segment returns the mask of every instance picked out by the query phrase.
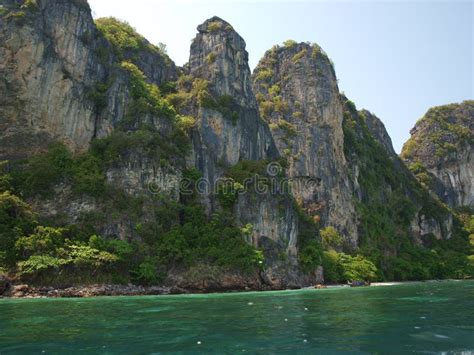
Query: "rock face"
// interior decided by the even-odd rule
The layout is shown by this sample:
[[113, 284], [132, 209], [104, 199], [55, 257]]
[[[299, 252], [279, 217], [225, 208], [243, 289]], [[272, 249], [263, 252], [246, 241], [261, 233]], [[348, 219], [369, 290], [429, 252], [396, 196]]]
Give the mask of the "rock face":
[[0, 114], [0, 154], [5, 157], [14, 158], [25, 156], [43, 150], [52, 142], [61, 141], [75, 151], [85, 151], [93, 138], [109, 135], [125, 115], [130, 99], [127, 73], [117, 68], [116, 62], [129, 59], [135, 54], [135, 60], [150, 82], [159, 85], [167, 81], [176, 80], [177, 70], [172, 62], [158, 53], [145, 39], [140, 38], [142, 49], [138, 58], [133, 50], [124, 49], [123, 57], [118, 57], [113, 47], [96, 28], [87, 1], [40, 0], [20, 6], [19, 1], [7, 0], [3, 4], [5, 12], [0, 18], [0, 55], [1, 91]]
[[198, 127], [197, 134], [193, 136], [194, 153], [193, 158], [197, 167], [211, 180], [215, 179], [216, 162], [222, 165], [233, 165], [242, 160], [257, 160], [278, 157], [277, 152], [267, 125], [259, 119], [256, 101], [250, 85], [250, 70], [248, 64], [248, 54], [245, 49], [245, 43], [238, 33], [226, 22], [214, 16], [198, 27], [198, 33], [191, 46], [189, 63], [186, 67], [187, 71], [192, 77], [203, 79], [209, 84], [209, 93], [218, 101], [215, 106], [227, 106], [227, 112], [217, 107], [201, 106], [196, 114], [198, 118]]
[[287, 174], [292, 180], [293, 192], [299, 203], [310, 216], [323, 225], [335, 226], [353, 246], [357, 245], [356, 217], [349, 183], [347, 166], [343, 150], [344, 137], [342, 128], [343, 110], [333, 66], [326, 55], [318, 45], [299, 44], [289, 41], [282, 47], [275, 47], [266, 53], [253, 74], [254, 89], [260, 104], [261, 114], [269, 124], [280, 154], [288, 160]]
[[1, 121], [0, 152], [1, 156], [14, 157], [23, 156], [45, 146], [55, 140], [62, 140], [75, 150], [85, 149], [94, 135], [96, 114], [92, 103], [86, 99], [88, 87], [92, 87], [97, 80], [105, 77], [105, 67], [98, 62], [94, 49], [97, 43], [86, 44], [82, 39], [87, 35], [97, 33], [87, 2], [50, 1], [38, 1], [37, 5], [27, 7], [19, 6], [17, 1], [4, 1], [4, 7], [10, 12], [0, 18], [0, 41], [2, 45], [0, 49], [0, 90], [1, 94], [0, 113]]
[[474, 101], [465, 101], [460, 104], [453, 104], [431, 108], [411, 131], [411, 137], [405, 144], [401, 155], [421, 182], [437, 194], [439, 198], [451, 207], [474, 206]]
[[[241, 161], [252, 160], [271, 160], [280, 157], [267, 123], [260, 119], [258, 107], [251, 85], [251, 75], [248, 63], [248, 54], [245, 49], [245, 42], [230, 24], [217, 17], [213, 17], [197, 27], [198, 33], [191, 46], [189, 63], [185, 67], [186, 73], [205, 82], [214, 103], [210, 105], [203, 102], [187, 111], [197, 117], [197, 122], [192, 134], [193, 151], [188, 162], [202, 172], [204, 179], [210, 183], [211, 191], [215, 190], [215, 181], [225, 175], [225, 170]], [[252, 186], [247, 193], [240, 196], [233, 210], [237, 220], [243, 225], [252, 224], [252, 231], [249, 242], [265, 251], [268, 262], [267, 275], [267, 283], [277, 288], [302, 285], [303, 281], [297, 258], [299, 221], [290, 196], [278, 193], [274, 194], [270, 191], [257, 193]], [[214, 193], [203, 194], [203, 201], [211, 212], [216, 210], [218, 204]], [[279, 252], [288, 256], [284, 268], [278, 260]], [[315, 275], [311, 282], [321, 281], [321, 275]]]
[[[177, 69], [173, 62], [127, 25], [112, 19], [99, 20], [99, 31], [92, 18], [90, 9], [86, 1], [38, 0], [22, 6], [18, 1], [4, 1], [5, 11], [0, 18], [0, 71], [2, 75], [0, 79], [0, 159], [13, 159], [27, 157], [46, 150], [51, 143], [59, 141], [67, 145], [75, 153], [85, 152], [94, 138], [106, 137], [117, 131], [135, 132], [143, 124], [150, 125], [156, 133], [155, 139], [172, 136], [175, 128], [170, 120], [161, 113], [148, 109], [149, 103], [142, 104], [140, 109], [134, 95], [132, 82], [141, 74], [147, 83], [158, 86], [177, 79]], [[107, 183], [135, 196], [161, 192], [175, 200], [179, 199], [179, 182], [184, 161], [176, 158], [169, 164], [163, 167], [161, 154], [151, 157], [143, 151], [128, 151], [109, 166], [105, 167]], [[76, 222], [81, 215], [98, 209], [99, 205], [89, 198], [78, 198], [71, 195], [70, 187], [59, 186], [56, 190], [57, 194], [51, 201], [31, 201], [45, 217], [55, 218], [59, 215], [66, 215], [69, 222]], [[109, 224], [99, 228], [104, 235], [113, 235], [123, 238], [134, 234], [133, 225], [127, 218], [113, 221], [109, 217]], [[117, 43], [111, 37], [116, 30], [126, 31], [134, 41], [130, 46]]]
[[[144, 37], [139, 34], [129, 25], [114, 18], [101, 18], [96, 21], [96, 25], [99, 31], [96, 31], [96, 36], [103, 39], [103, 44], [95, 49], [100, 61], [107, 64], [106, 78], [98, 79], [92, 91], [99, 100], [96, 99], [97, 112], [96, 137], [103, 137], [108, 135], [130, 116], [129, 107], [131, 105], [130, 74], [120, 68], [120, 63], [132, 63], [143, 75], [144, 81], [157, 86], [161, 86], [167, 83], [176, 81], [178, 74], [178, 70], [170, 58], [157, 47], [148, 42]], [[149, 114], [138, 119], [142, 122], [148, 122], [154, 125], [159, 129], [163, 129], [162, 125], [166, 123]], [[127, 37], [129, 42], [122, 43], [120, 38]]]
[[[399, 242], [408, 236], [415, 245], [422, 246], [432, 235], [437, 239], [448, 239], [452, 237], [453, 215], [434, 198], [416, 181], [411, 173], [394, 151], [389, 137], [382, 122], [374, 115], [366, 110], [358, 111], [353, 103], [343, 96], [344, 103], [344, 119], [343, 124], [345, 141], [344, 150], [350, 171], [349, 176], [352, 191], [357, 202], [358, 226], [361, 239], [359, 247], [364, 248], [368, 245], [377, 245], [377, 249], [381, 251], [386, 255], [396, 255]], [[380, 242], [379, 235], [384, 235], [384, 241]]]
[[[2, 33], [5, 43], [0, 50], [7, 63], [2, 67], [5, 77], [2, 93], [7, 93], [7, 87], [14, 86], [16, 91], [8, 91], [14, 105], [0, 107], [6, 115], [1, 122], [5, 128], [2, 134], [2, 159], [29, 156], [46, 149], [51, 142], [61, 141], [77, 153], [87, 150], [93, 139], [119, 135], [122, 140], [147, 126], [152, 132], [144, 135], [142, 140], [175, 140], [174, 122], [149, 106], [156, 102], [144, 102], [135, 92], [138, 84], [144, 95], [152, 95], [154, 90], [176, 80], [178, 71], [173, 62], [128, 26], [112, 18], [98, 20], [95, 26], [87, 2], [68, 2], [56, 0], [41, 0], [27, 9], [12, 1], [7, 3], [8, 12], [2, 19]], [[183, 170], [195, 167], [210, 185], [210, 190], [201, 194], [201, 200], [210, 215], [222, 209], [214, 189], [215, 183], [229, 168], [242, 161], [269, 161], [280, 158], [268, 125], [260, 117], [257, 103], [251, 87], [251, 75], [244, 41], [229, 24], [218, 18], [212, 18], [198, 27], [198, 33], [191, 46], [190, 60], [183, 70], [201, 89], [181, 110], [184, 115], [193, 116], [196, 122], [189, 132], [191, 147], [186, 163], [176, 156], [164, 164], [161, 151], [153, 155], [144, 147], [117, 151], [114, 161], [103, 167], [108, 185], [142, 201], [144, 210], [142, 214], [130, 213], [125, 206], [121, 207], [120, 194], [105, 202], [89, 197], [78, 197], [66, 183], [56, 186], [53, 198], [29, 200], [43, 218], [78, 223], [84, 216], [95, 215], [108, 216], [106, 222], [94, 226], [102, 236], [128, 240], [139, 237], [135, 227], [155, 220], [156, 195], [164, 195], [176, 202], [180, 200], [179, 185]], [[251, 190], [236, 201], [232, 212], [238, 224], [252, 226], [248, 242], [265, 251], [268, 265], [265, 272], [254, 281], [272, 288], [295, 287], [323, 281], [321, 271], [312, 275], [303, 275], [298, 264], [298, 238], [300, 223], [291, 196]], [[32, 137], [23, 150], [17, 143], [20, 137]], [[125, 44], [118, 39], [125, 32], [131, 43]], [[21, 21], [11, 14], [24, 13]], [[281, 254], [286, 255], [285, 262], [281, 261]], [[25, 81], [25, 72], [32, 77]]]
[[382, 121], [376, 116], [368, 110], [361, 110], [360, 113], [364, 119], [368, 129], [372, 135], [385, 149], [391, 156], [395, 156], [396, 153], [393, 147], [391, 139]]

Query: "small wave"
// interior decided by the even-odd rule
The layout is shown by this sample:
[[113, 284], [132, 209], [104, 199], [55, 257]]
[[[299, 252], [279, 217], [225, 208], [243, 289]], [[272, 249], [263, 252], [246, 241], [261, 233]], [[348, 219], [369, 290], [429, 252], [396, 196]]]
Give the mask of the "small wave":
[[414, 334], [410, 334], [411, 337], [422, 340], [429, 341], [442, 341], [446, 340], [451, 339], [451, 338], [445, 335], [435, 333], [431, 332], [422, 332], [420, 333]]
[[171, 309], [170, 307], [155, 307], [153, 308], [142, 309], [137, 311], [135, 312], [137, 313], [153, 313], [160, 312]]

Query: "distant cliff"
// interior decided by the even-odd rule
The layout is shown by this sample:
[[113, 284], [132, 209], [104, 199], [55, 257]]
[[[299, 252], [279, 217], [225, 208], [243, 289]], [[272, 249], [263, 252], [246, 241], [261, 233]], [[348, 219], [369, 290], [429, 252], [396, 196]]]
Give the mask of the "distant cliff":
[[442, 201], [452, 207], [474, 206], [474, 101], [465, 101], [459, 104], [453, 104], [431, 108], [417, 123], [411, 131], [411, 138], [405, 143], [401, 155], [418, 178], [422, 184], [436, 193]]
[[[464, 277], [468, 272], [466, 249], [467, 238], [452, 213], [419, 183], [396, 155], [382, 123], [372, 112], [357, 110], [354, 104], [339, 92], [335, 71], [329, 57], [318, 45], [289, 41], [268, 51], [251, 74], [244, 41], [229, 23], [215, 16], [201, 24], [191, 44], [189, 62], [182, 68], [176, 66], [161, 47], [154, 46], [127, 24], [111, 17], [93, 21], [86, 1], [45, 0], [5, 1], [0, 9], [0, 159], [9, 161], [0, 165], [0, 270], [29, 283], [54, 285], [104, 283], [177, 286], [184, 290], [273, 289], [305, 286], [325, 281], [342, 282], [351, 279], [410, 279]], [[443, 268], [437, 267], [441, 259], [448, 259]]]

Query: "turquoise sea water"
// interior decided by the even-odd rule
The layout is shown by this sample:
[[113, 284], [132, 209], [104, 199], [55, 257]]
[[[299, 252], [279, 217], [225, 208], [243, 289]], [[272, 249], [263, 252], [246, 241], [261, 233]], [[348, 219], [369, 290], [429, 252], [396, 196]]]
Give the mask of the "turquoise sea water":
[[105, 297], [86, 299], [40, 299], [0, 300], [0, 354], [21, 353], [56, 353], [145, 354], [175, 352], [186, 353], [262, 353], [322, 353], [327, 354], [344, 352], [361, 353], [405, 353], [474, 352], [474, 281], [451, 281], [404, 284], [392, 286], [314, 290], [196, 295], [125, 297]]

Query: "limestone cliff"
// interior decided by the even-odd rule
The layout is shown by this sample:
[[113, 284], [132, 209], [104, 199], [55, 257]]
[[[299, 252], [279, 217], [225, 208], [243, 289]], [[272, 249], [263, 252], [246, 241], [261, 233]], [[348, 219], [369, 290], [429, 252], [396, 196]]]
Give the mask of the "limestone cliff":
[[[43, 0], [27, 2], [22, 5], [17, 1], [5, 0], [0, 19], [0, 39], [3, 44], [0, 49], [1, 94], [2, 100], [0, 110], [2, 130], [0, 138], [2, 155], [8, 157], [19, 157], [43, 150], [52, 142], [62, 141], [74, 151], [85, 151], [94, 137], [108, 135], [127, 113], [126, 108], [130, 100], [129, 74], [114, 64], [132, 58], [145, 75], [148, 81], [157, 85], [177, 79], [176, 68], [169, 58], [163, 58], [157, 49], [137, 34], [132, 47], [115, 43], [98, 31], [92, 18], [89, 6], [86, 1]], [[106, 22], [109, 26], [113, 19]], [[105, 25], [103, 20], [101, 30]]]
[[4, 0], [3, 5], [3, 13], [0, 19], [0, 88], [1, 95], [0, 112], [0, 151], [2, 156], [11, 157], [24, 156], [46, 146], [53, 141], [59, 139], [64, 141], [75, 150], [85, 149], [95, 133], [95, 120], [96, 116], [93, 104], [87, 98], [87, 91], [97, 80], [105, 77], [105, 68], [98, 60], [94, 48], [99, 46], [100, 40], [94, 40], [88, 45], [82, 40], [88, 35], [94, 36], [97, 31], [94, 24], [86, 1], [47, 1], [31, 2], [23, 6], [17, 1]]
[[245, 49], [245, 42], [235, 30], [227, 22], [215, 17], [198, 26], [198, 33], [191, 46], [189, 62], [185, 70], [194, 78], [202, 79], [206, 84], [211, 98], [208, 102], [201, 100], [194, 110], [198, 118], [196, 134], [193, 138], [194, 150], [192, 158], [207, 177], [213, 180], [216, 163], [223, 165], [233, 165], [242, 160], [257, 160], [278, 157], [277, 152], [267, 125], [259, 119], [257, 104], [250, 83], [250, 70], [248, 64], [248, 54]]
[[[450, 238], [453, 230], [451, 214], [425, 191], [394, 153], [389, 136], [379, 118], [367, 111], [358, 112], [353, 104], [340, 94], [333, 66], [320, 46], [290, 41], [267, 52], [252, 76], [244, 41], [229, 23], [215, 16], [201, 24], [191, 46], [189, 63], [178, 69], [162, 49], [151, 44], [128, 24], [110, 17], [93, 21], [86, 0], [3, 0], [0, 15], [0, 160], [11, 160], [8, 169], [11, 175], [0, 184], [25, 199], [39, 216], [20, 232], [0, 229], [0, 245], [11, 236], [31, 235], [38, 223], [66, 229], [55, 231], [61, 246], [47, 254], [59, 263], [44, 267], [52, 274], [30, 274], [59, 280], [70, 271], [83, 272], [77, 267], [75, 250], [86, 248], [97, 266], [98, 255], [115, 264], [106, 266], [96, 278], [102, 282], [168, 283], [192, 290], [257, 289], [299, 287], [321, 282], [323, 257], [319, 230], [331, 225], [343, 234], [345, 242], [340, 249], [370, 257], [385, 273], [406, 245], [427, 246]], [[8, 248], [0, 251], [0, 269], [7, 251], [15, 250], [16, 241], [8, 239]], [[23, 259], [6, 265], [10, 268], [21, 268]], [[68, 265], [63, 271], [58, 265]]]
[[382, 121], [376, 116], [368, 110], [361, 110], [360, 114], [364, 119], [368, 129], [376, 141], [378, 141], [385, 149], [391, 156], [397, 155], [393, 147], [391, 139]]
[[[73, 225], [77, 228], [91, 228], [104, 237], [132, 241], [159, 237], [156, 231], [164, 225], [174, 226], [183, 217], [170, 212], [168, 221], [162, 221], [163, 210], [171, 203], [185, 203], [190, 196], [180, 196], [180, 182], [183, 175], [196, 168], [210, 189], [200, 192], [200, 202], [206, 207], [209, 217], [226, 208], [214, 188], [217, 179], [228, 176], [228, 171], [237, 164], [248, 161], [260, 162], [258, 174], [267, 175], [266, 165], [279, 157], [268, 125], [260, 119], [257, 102], [252, 91], [245, 42], [226, 22], [214, 17], [198, 27], [198, 33], [191, 46], [190, 61], [179, 78], [177, 68], [169, 58], [126, 24], [112, 18], [100, 19], [94, 24], [87, 3], [52, 0], [39, 0], [23, 5], [13, 1], [6, 3], [2, 18], [2, 36], [6, 39], [0, 50], [5, 59], [3, 98], [11, 86], [18, 89], [10, 93], [11, 101], [2, 106], [2, 159], [29, 157], [47, 150], [51, 143], [64, 142], [77, 156], [76, 163], [87, 162], [89, 173], [94, 172], [96, 180], [89, 180], [84, 192], [78, 193], [72, 172], [62, 171], [56, 179], [44, 182], [52, 186], [48, 194], [37, 195], [38, 191], [29, 191], [28, 199], [43, 221], [54, 221], [55, 225]], [[306, 222], [299, 217], [290, 194], [258, 193], [251, 187], [247, 194], [241, 194], [230, 209], [236, 225], [248, 228], [248, 242], [264, 252], [267, 266], [260, 275], [241, 278], [207, 280], [219, 287], [239, 288], [248, 283], [254, 287], [296, 287], [323, 280], [320, 270], [304, 274], [298, 264], [298, 249], [304, 247], [297, 239]], [[175, 270], [169, 274], [171, 282], [185, 284], [189, 288], [196, 287], [183, 270]], [[317, 229], [310, 237], [317, 241]], [[21, 170], [32, 169], [27, 163]], [[25, 143], [24, 150], [18, 140]]]
[[[333, 226], [340, 231], [345, 239], [343, 250], [356, 250], [372, 257], [385, 272], [389, 258], [395, 258], [401, 253], [406, 242], [421, 246], [426, 245], [432, 236], [439, 241], [452, 237], [453, 216], [419, 184], [395, 153], [391, 140], [381, 120], [367, 110], [357, 111], [355, 105], [339, 92], [333, 66], [325, 52], [316, 44], [299, 43], [289, 40], [281, 46], [275, 46], [264, 55], [253, 75], [253, 85], [259, 105], [261, 115], [269, 124], [279, 152], [288, 161], [287, 172], [292, 181], [292, 193], [307, 214], [323, 226]], [[383, 243], [379, 238], [383, 234]]]
[[421, 182], [437, 194], [439, 198], [451, 207], [474, 206], [474, 101], [465, 101], [459, 104], [453, 104], [431, 108], [417, 123], [411, 131], [411, 138], [405, 143], [401, 155]]
[[[349, 176], [353, 192], [357, 202], [358, 224], [360, 235], [359, 247], [371, 253], [375, 252], [374, 247], [385, 255], [381, 259], [400, 253], [400, 248], [407, 239], [416, 244], [422, 246], [428, 244], [433, 236], [436, 240], [443, 240], [451, 238], [453, 234], [453, 216], [442, 204], [417, 182], [402, 161], [395, 153], [383, 124], [376, 116], [365, 110], [357, 111], [355, 105], [346, 98], [342, 97], [345, 102], [344, 119], [343, 125], [345, 138], [344, 151], [350, 167], [350, 172]], [[378, 238], [383, 234], [383, 241]]]
[[[107, 163], [100, 167], [108, 184], [134, 196], [150, 195], [150, 188], [177, 200], [184, 159], [178, 152], [186, 146], [172, 119], [174, 112], [159, 97], [159, 86], [177, 79], [177, 69], [172, 61], [127, 25], [112, 18], [99, 20], [97, 29], [86, 1], [39, 0], [26, 2], [5, 1], [0, 19], [0, 55], [1, 59], [0, 110], [0, 158], [5, 159], [25, 158], [47, 150], [51, 143], [62, 142], [77, 154], [86, 152], [95, 138], [121, 137], [123, 147], [117, 146]], [[109, 214], [105, 203], [72, 194], [69, 184], [59, 184], [50, 200], [31, 201], [45, 218], [57, 218], [61, 214], [69, 223], [76, 222], [84, 214], [95, 212]], [[139, 218], [115, 213], [115, 217], [95, 226], [102, 235], [126, 238], [137, 234], [134, 230]], [[165, 145], [163, 136], [173, 137], [173, 143]], [[125, 32], [130, 41], [124, 43], [119, 41]], [[145, 213], [142, 217], [146, 220], [151, 217]], [[101, 149], [108, 150], [107, 142]]]
[[334, 69], [329, 59], [319, 46], [289, 41], [282, 47], [277, 46], [267, 52], [255, 70], [253, 77], [254, 88], [260, 105], [261, 114], [269, 124], [280, 154], [288, 160], [287, 174], [292, 180], [293, 193], [305, 211], [323, 226], [330, 225], [336, 227], [353, 246], [357, 245], [356, 217], [348, 177], [348, 170], [343, 150], [344, 137], [342, 128], [343, 110]]
[[[216, 181], [220, 178], [228, 176], [227, 171], [237, 164], [244, 166], [246, 161], [261, 161], [260, 165], [265, 168], [259, 174], [267, 174], [266, 165], [280, 156], [267, 123], [260, 118], [258, 107], [251, 85], [251, 75], [244, 41], [231, 25], [217, 17], [213, 17], [197, 27], [198, 33], [191, 45], [189, 63], [185, 66], [182, 81], [194, 81], [187, 84], [196, 96], [181, 107], [181, 111], [196, 118], [196, 122], [191, 130], [193, 148], [187, 162], [198, 169], [209, 184], [210, 192], [201, 194], [203, 201], [211, 212], [221, 208], [215, 186]], [[298, 236], [302, 221], [298, 217], [290, 196], [282, 192], [272, 194], [271, 191], [257, 192], [254, 184], [250, 184], [245, 194], [240, 195], [233, 207], [233, 213], [241, 225], [252, 225], [252, 230], [249, 242], [266, 253], [269, 268], [263, 274], [267, 283], [280, 287], [302, 285], [304, 279], [298, 267]], [[280, 254], [285, 255], [287, 261], [283, 263], [277, 259]], [[238, 181], [243, 184], [249, 183], [253, 175], [248, 175], [247, 181]], [[312, 282], [322, 279], [320, 275], [314, 275]], [[182, 89], [186, 90], [186, 83], [182, 83]], [[200, 85], [202, 90], [195, 93]], [[316, 231], [313, 238], [317, 239]]]

